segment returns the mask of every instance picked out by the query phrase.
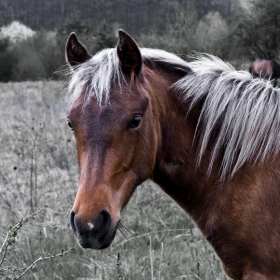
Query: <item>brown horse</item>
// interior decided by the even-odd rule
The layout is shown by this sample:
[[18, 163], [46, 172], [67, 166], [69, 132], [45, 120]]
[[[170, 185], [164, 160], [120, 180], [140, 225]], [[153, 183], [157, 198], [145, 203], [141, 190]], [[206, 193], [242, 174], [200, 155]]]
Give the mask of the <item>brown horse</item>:
[[252, 64], [249, 69], [249, 72], [255, 77], [260, 77], [268, 80], [272, 80], [273, 85], [276, 86], [277, 84], [277, 79], [280, 78], [280, 65], [274, 60], [255, 60]]
[[188, 213], [218, 254], [228, 275], [234, 279], [280, 279], [280, 112], [280, 91], [272, 87], [269, 81], [255, 79], [246, 71], [235, 71], [233, 67], [212, 56], [199, 56], [195, 61], [188, 63], [173, 54], [160, 50], [140, 48], [129, 35], [120, 29], [117, 48], [103, 50], [92, 57], [72, 32], [66, 44], [66, 57], [71, 67], [71, 77], [69, 83], [69, 101], [68, 124], [74, 132], [77, 144], [77, 152], [80, 171], [80, 183], [70, 218], [72, 228], [82, 248], [104, 249], [111, 244], [120, 223], [121, 211], [128, 202], [137, 186], [150, 177]]

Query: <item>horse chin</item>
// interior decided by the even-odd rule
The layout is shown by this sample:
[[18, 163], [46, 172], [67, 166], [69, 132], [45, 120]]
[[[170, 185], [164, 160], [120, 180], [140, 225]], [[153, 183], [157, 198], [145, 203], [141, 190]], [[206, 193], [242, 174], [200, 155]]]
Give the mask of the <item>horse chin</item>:
[[116, 228], [111, 230], [110, 230], [103, 239], [95, 238], [94, 238], [88, 233], [86, 233], [80, 236], [78, 236], [78, 240], [80, 247], [86, 249], [90, 249], [101, 250], [106, 248], [110, 246], [112, 243], [115, 237], [116, 233]]

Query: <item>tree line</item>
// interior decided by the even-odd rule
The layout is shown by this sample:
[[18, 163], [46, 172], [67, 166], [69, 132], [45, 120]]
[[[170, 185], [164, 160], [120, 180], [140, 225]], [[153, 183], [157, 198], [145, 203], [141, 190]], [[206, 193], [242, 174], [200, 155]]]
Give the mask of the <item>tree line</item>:
[[[36, 35], [26, 40], [14, 44], [4, 38], [0, 40], [0, 81], [14, 81], [48, 79], [61, 79], [60, 71], [65, 64], [64, 48], [68, 35], [73, 31], [77, 33], [78, 37], [92, 54], [106, 47], [114, 47], [117, 42], [117, 28], [122, 27], [132, 35], [141, 47], [161, 48], [179, 55], [192, 53], [193, 51], [210, 53], [232, 62], [238, 66], [245, 61], [249, 62], [257, 58], [278, 59], [280, 52], [280, 2], [276, 0], [251, 0], [247, 9], [242, 8], [238, 0], [206, 0], [188, 1], [146, 0], [140, 1], [132, 0], [127, 3], [123, 0], [111, 1], [98, 1], [90, 0], [68, 1], [2, 0], [0, 4], [0, 15], [6, 8], [6, 16], [1, 15], [2, 21], [7, 21], [12, 18], [20, 20], [37, 31]], [[48, 8], [44, 17], [39, 21], [40, 9], [46, 6]], [[48, 13], [53, 11], [53, 17]]]
[[0, 0], [0, 25], [6, 25], [15, 20], [17, 20], [28, 26], [34, 30], [55, 30], [63, 22], [73, 17], [79, 17], [88, 25], [93, 27], [96, 26], [105, 19], [108, 22], [119, 26], [125, 29], [134, 36], [149, 31], [151, 27], [159, 31], [163, 30], [169, 18], [175, 15], [179, 10], [186, 10], [191, 4], [197, 10], [200, 18], [212, 11], [217, 11], [226, 17], [230, 16], [238, 11], [240, 5], [238, 0], [140, 0], [132, 0], [128, 1], [124, 0], [110, 0], [106, 1], [94, 0], [36, 0]]

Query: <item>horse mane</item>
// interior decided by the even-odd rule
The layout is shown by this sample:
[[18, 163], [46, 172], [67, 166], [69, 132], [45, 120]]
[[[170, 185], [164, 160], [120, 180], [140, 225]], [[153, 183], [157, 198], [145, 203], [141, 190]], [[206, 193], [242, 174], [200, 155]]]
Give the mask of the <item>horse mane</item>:
[[117, 52], [115, 48], [105, 49], [101, 51], [96, 54], [89, 60], [70, 69], [69, 75], [70, 79], [68, 85], [68, 96], [69, 94], [68, 106], [71, 107], [74, 102], [80, 95], [84, 91], [86, 90], [85, 101], [89, 100], [90, 97], [94, 96], [100, 106], [105, 103], [106, 104], [109, 100], [109, 93], [113, 82], [120, 84], [122, 80], [124, 80], [123, 74], [120, 67], [119, 60], [117, 56]]
[[202, 105], [196, 132], [196, 138], [199, 138], [200, 149], [198, 153], [198, 161], [199, 163], [207, 147], [211, 147], [212, 155], [209, 167], [209, 172], [211, 171], [214, 161], [222, 155], [222, 163], [220, 173], [222, 181], [223, 180], [234, 175], [239, 168], [247, 161], [262, 162], [269, 156], [278, 153], [280, 148], [280, 91], [272, 87], [271, 82], [260, 79], [253, 79], [249, 72], [243, 71], [236, 71], [231, 65], [224, 62], [218, 58], [210, 55], [200, 55], [196, 60], [188, 64], [193, 71], [181, 79], [173, 86], [182, 92], [182, 99], [186, 102], [190, 102], [190, 110], [194, 106], [202, 101]]
[[[280, 146], [280, 91], [272, 87], [271, 82], [260, 79], [253, 79], [250, 73], [243, 71], [237, 71], [230, 65], [211, 55], [198, 55], [193, 62], [188, 63], [175, 55], [161, 50], [142, 48], [140, 50], [144, 60], [149, 59], [156, 63], [162, 63], [173, 69], [175, 68], [185, 71], [186, 75], [172, 86], [180, 92], [183, 101], [190, 103], [190, 110], [195, 106], [201, 104], [201, 111], [196, 131], [196, 138], [201, 146], [198, 152], [198, 163], [200, 162], [205, 151], [210, 147], [212, 151], [212, 155], [208, 171], [210, 172], [215, 161], [222, 156], [222, 162], [219, 179], [223, 180], [229, 176], [233, 176], [240, 167], [247, 161], [262, 162], [269, 156], [278, 153]], [[109, 102], [109, 95], [112, 85], [116, 83], [120, 85], [125, 81], [118, 59], [116, 49], [106, 49], [98, 53], [86, 62], [75, 68], [71, 75], [68, 91], [69, 95], [69, 107], [81, 93], [86, 89], [86, 100], [94, 96], [100, 106]]]
[[[76, 66], [67, 73], [70, 77], [68, 85], [68, 107], [71, 107], [73, 103], [86, 88], [86, 100], [93, 96], [96, 98], [97, 102], [100, 106], [109, 102], [109, 95], [112, 85], [116, 84], [121, 85], [125, 80], [118, 58], [116, 48], [111, 48], [109, 49], [105, 49], [99, 52], [89, 60], [82, 64]], [[165, 64], [186, 72], [189, 68], [187, 62], [175, 55], [162, 50], [158, 50], [146, 48], [141, 48], [141, 52], [144, 61], [147, 59], [151, 59], [152, 61]]]

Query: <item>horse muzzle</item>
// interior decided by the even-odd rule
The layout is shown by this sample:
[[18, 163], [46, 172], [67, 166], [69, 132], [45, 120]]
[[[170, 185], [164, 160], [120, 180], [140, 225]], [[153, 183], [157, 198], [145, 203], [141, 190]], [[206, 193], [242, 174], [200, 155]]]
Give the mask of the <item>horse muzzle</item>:
[[118, 222], [112, 228], [112, 219], [110, 213], [106, 210], [101, 210], [100, 214], [93, 222], [91, 221], [85, 222], [76, 215], [74, 211], [71, 211], [70, 216], [70, 222], [72, 229], [74, 233], [77, 237], [80, 245], [83, 248], [100, 249], [104, 249], [110, 246], [115, 236]]

